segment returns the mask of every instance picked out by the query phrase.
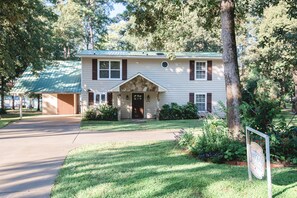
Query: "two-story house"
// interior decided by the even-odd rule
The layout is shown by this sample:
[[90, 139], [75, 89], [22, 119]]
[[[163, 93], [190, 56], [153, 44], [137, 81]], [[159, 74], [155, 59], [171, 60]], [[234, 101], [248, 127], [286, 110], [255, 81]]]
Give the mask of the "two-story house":
[[[176, 53], [172, 55], [161, 52], [121, 51], [86, 50], [77, 54], [81, 59], [82, 70], [81, 75], [81, 84], [82, 88], [81, 97], [81, 107], [83, 112], [90, 107], [105, 103], [118, 107], [119, 119], [129, 119], [154, 118], [158, 116], [158, 112], [162, 105], [174, 102], [181, 105], [190, 102], [196, 103], [200, 113], [207, 112], [215, 112], [219, 111], [218, 104], [219, 100], [225, 103], [226, 99], [223, 62], [221, 53], [202, 53], [190, 52]], [[175, 56], [169, 60], [169, 56]]]

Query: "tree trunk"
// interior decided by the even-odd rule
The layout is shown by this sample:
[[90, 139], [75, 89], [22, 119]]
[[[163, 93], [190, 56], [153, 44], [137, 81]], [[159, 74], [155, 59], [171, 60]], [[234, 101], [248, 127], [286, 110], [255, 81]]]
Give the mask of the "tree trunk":
[[12, 99], [12, 109], [15, 110], [15, 98], [13, 94]]
[[2, 109], [6, 108], [4, 106], [4, 102], [5, 98], [4, 97], [5, 93], [4, 88], [5, 84], [3, 75], [2, 77], [1, 75], [1, 109]]
[[89, 31], [90, 39], [91, 49], [94, 50], [94, 39], [93, 28], [91, 24], [91, 20], [89, 23], [90, 23], [89, 26], [90, 27]]
[[294, 88], [295, 92], [294, 97], [292, 101], [292, 110], [296, 115], [297, 111], [297, 70], [296, 70], [294, 71], [293, 72], [293, 76]]
[[235, 7], [234, 0], [221, 0], [221, 16], [222, 34], [221, 32], [223, 47], [223, 51], [224, 71], [226, 88], [227, 100], [227, 117], [228, 127], [229, 131], [234, 138], [239, 139], [241, 138], [240, 131], [241, 127], [240, 122], [240, 112], [239, 108], [241, 97], [240, 84], [237, 54], [235, 35], [235, 30], [234, 13]]
[[67, 57], [67, 51], [65, 45], [63, 49], [64, 58], [66, 61]]
[[38, 94], [37, 97], [38, 102], [37, 111], [40, 111], [40, 94]]

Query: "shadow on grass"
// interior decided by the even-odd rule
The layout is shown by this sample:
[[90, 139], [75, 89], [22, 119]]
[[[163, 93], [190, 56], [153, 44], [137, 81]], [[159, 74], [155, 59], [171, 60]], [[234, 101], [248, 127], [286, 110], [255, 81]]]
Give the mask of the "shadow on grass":
[[[52, 197], [66, 197], [70, 195], [74, 197], [167, 197], [205, 197], [205, 192], [209, 186], [211, 186], [218, 182], [231, 181], [231, 187], [225, 187], [233, 189], [233, 184], [238, 184], [239, 189], [247, 186], [253, 188], [256, 184], [247, 182], [247, 172], [246, 167], [239, 167], [201, 162], [176, 150], [174, 143], [167, 141], [163, 142], [131, 146], [120, 145], [106, 146], [93, 146], [85, 147], [75, 150], [67, 158], [64, 166], [61, 170], [55, 186], [52, 192]], [[95, 195], [91, 196], [92, 190]], [[278, 182], [278, 177], [274, 180]]]
[[155, 130], [166, 129], [171, 130], [176, 129], [178, 130], [182, 128], [201, 128], [203, 120], [201, 119], [199, 120], [167, 120], [163, 121], [149, 120], [145, 122], [134, 122], [130, 120], [120, 121], [82, 121], [81, 124], [81, 129], [87, 131], [108, 131], [112, 132], [125, 131], [149, 130]]

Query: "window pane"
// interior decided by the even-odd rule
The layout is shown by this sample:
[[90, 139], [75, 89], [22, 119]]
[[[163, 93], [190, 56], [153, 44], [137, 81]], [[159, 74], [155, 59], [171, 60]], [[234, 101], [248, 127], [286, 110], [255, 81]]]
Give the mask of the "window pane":
[[196, 62], [196, 70], [205, 70], [206, 66], [205, 67], [205, 62]]
[[120, 69], [120, 62], [118, 61], [111, 61], [111, 69]]
[[100, 101], [100, 97], [99, 96], [101, 95], [97, 94], [96, 95], [96, 102], [98, 105]]
[[109, 61], [100, 61], [100, 69], [109, 69]]
[[105, 103], [106, 102], [106, 98], [105, 94], [101, 94], [101, 103]]
[[196, 78], [199, 79], [204, 79], [206, 74], [206, 72], [204, 71], [196, 71]]
[[200, 95], [196, 95], [196, 102], [198, 103], [202, 103], [200, 102], [205, 103], [205, 95], [201, 94]]
[[198, 110], [199, 111], [205, 111], [205, 103], [199, 103], [197, 104]]
[[109, 78], [109, 71], [107, 70], [100, 70], [100, 78]]
[[111, 71], [111, 78], [120, 78], [120, 71]]

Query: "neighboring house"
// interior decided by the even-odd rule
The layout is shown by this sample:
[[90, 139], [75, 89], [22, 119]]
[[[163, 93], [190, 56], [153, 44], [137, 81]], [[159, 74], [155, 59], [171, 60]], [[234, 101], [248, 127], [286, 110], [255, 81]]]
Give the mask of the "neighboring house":
[[182, 105], [191, 102], [198, 105], [199, 113], [212, 112], [219, 112], [218, 103], [220, 100], [225, 104], [226, 98], [223, 61], [222, 60], [222, 55], [218, 53], [197, 53], [187, 52], [174, 54], [174, 61], [167, 58], [171, 55], [161, 52], [110, 51], [99, 51], [87, 50], [79, 53], [78, 56], [81, 57], [82, 70], [81, 81], [82, 89], [81, 96], [82, 112], [85, 112], [88, 108], [100, 105], [105, 103], [119, 108], [119, 119], [156, 118], [162, 105], [174, 102]]
[[27, 68], [25, 72], [22, 75], [17, 81], [10, 94], [19, 95], [24, 95], [30, 93], [42, 94], [42, 114], [49, 114], [53, 115], [58, 114], [76, 114], [80, 112], [80, 101], [79, 96], [81, 92], [81, 63], [78, 61], [55, 61], [50, 65], [46, 66], [42, 71], [33, 74], [31, 67]]

